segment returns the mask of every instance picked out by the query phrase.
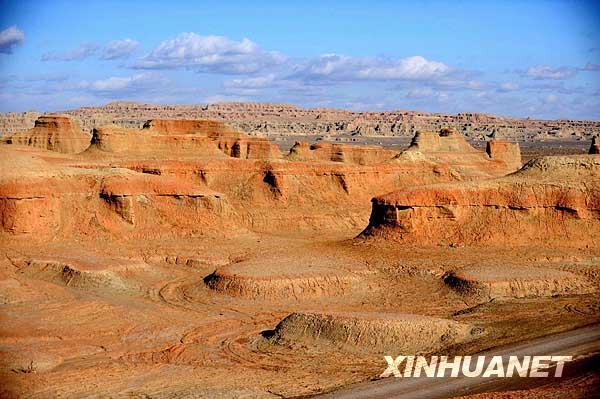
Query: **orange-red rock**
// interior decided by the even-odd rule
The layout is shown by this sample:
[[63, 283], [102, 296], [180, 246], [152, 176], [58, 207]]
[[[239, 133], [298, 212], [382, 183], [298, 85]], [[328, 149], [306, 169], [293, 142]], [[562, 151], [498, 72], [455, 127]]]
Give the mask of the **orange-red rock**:
[[468, 143], [463, 135], [452, 129], [444, 128], [437, 133], [429, 132], [419, 132], [415, 135], [409, 148], [396, 158], [401, 159], [425, 159], [442, 166], [449, 167], [464, 178], [480, 178], [500, 176], [513, 172], [521, 167], [519, 145], [495, 140], [488, 143], [487, 154], [474, 148]]
[[281, 153], [276, 145], [263, 138], [251, 137], [236, 131], [224, 123], [207, 120], [149, 120], [141, 130], [118, 127], [114, 125], [104, 126], [93, 130], [92, 151], [97, 150], [118, 154], [147, 155], [156, 158], [168, 158], [174, 155], [192, 157], [211, 157], [215, 158], [227, 156], [245, 159], [271, 159], [281, 157]]
[[19, 132], [7, 137], [4, 141], [10, 144], [24, 145], [64, 153], [79, 153], [85, 150], [90, 144], [90, 135], [82, 130], [79, 123], [66, 116], [41, 116], [35, 121], [35, 126], [31, 129], [23, 132]]
[[470, 245], [474, 244], [519, 245], [535, 244], [565, 246], [581, 246], [592, 245], [600, 240], [600, 160], [588, 155], [567, 157], [546, 157], [530, 161], [517, 173], [497, 179], [406, 188], [374, 199], [369, 227], [363, 232], [363, 236], [376, 236], [423, 245]]
[[347, 163], [362, 165], [370, 165], [379, 163], [383, 163], [392, 159], [399, 152], [392, 150], [382, 148], [384, 147], [329, 143], [319, 143], [310, 145], [306, 142], [296, 142], [288, 155], [288, 159], [300, 161], [329, 161]]
[[517, 170], [522, 167], [522, 163], [519, 145], [518, 143], [514, 143], [502, 140], [495, 139], [487, 142], [486, 147], [486, 152], [492, 160], [498, 160], [504, 162], [509, 168]]

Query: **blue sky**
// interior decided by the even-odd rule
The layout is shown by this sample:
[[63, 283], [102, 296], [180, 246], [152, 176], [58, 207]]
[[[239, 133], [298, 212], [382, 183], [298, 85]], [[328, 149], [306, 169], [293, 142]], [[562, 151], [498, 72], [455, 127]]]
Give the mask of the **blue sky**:
[[600, 119], [600, 1], [433, 1], [409, 2], [387, 1], [220, 1], [0, 1], [0, 111], [57, 111], [85, 105], [99, 105], [116, 99], [160, 103], [201, 103], [227, 101], [255, 101], [286, 102], [308, 107], [334, 107], [362, 110], [410, 109], [437, 112], [482, 112], [502, 115], [543, 118]]

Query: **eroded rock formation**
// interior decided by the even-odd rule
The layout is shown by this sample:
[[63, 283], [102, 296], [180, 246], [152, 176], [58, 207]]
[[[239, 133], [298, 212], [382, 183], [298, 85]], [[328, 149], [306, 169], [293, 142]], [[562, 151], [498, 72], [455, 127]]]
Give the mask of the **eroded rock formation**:
[[[148, 119], [210, 119], [228, 122], [234, 127], [247, 133], [259, 133], [269, 135], [327, 135], [396, 136], [411, 137], [418, 131], [437, 131], [445, 127], [451, 127], [471, 139], [484, 140], [491, 138], [518, 140], [577, 140], [588, 139], [600, 132], [600, 121], [518, 119], [477, 113], [441, 114], [402, 110], [387, 112], [355, 112], [346, 110], [317, 108], [305, 109], [287, 104], [249, 103], [221, 103], [205, 105], [163, 105], [128, 102], [112, 102], [100, 107], [84, 107], [64, 112], [79, 121], [86, 130], [90, 131], [101, 126], [113, 123], [125, 128], [141, 128]], [[32, 127], [31, 113], [15, 114], [0, 114], [0, 135], [26, 130]]]
[[453, 129], [445, 128], [437, 132], [418, 132], [414, 137], [408, 149], [395, 158], [400, 159], [426, 159], [439, 165], [445, 165], [464, 177], [478, 178], [503, 175], [515, 171], [521, 167], [519, 144], [495, 140], [489, 142], [485, 153], [474, 148], [468, 143], [463, 135]]
[[[220, 194], [194, 183], [178, 180], [172, 177], [141, 173], [122, 168], [66, 167], [60, 164], [60, 158], [43, 160], [23, 150], [12, 151], [9, 146], [1, 149], [3, 174], [0, 179], [0, 213], [3, 232], [16, 235], [28, 235], [38, 240], [44, 240], [55, 235], [70, 238], [92, 234], [105, 235], [109, 232], [127, 239], [143, 236], [193, 234], [218, 226], [220, 230], [226, 227], [235, 231], [234, 225], [227, 216], [228, 207]], [[26, 168], [27, 173], [23, 173], [21, 168]]]
[[329, 346], [336, 349], [342, 348], [348, 351], [362, 351], [366, 350], [377, 353], [425, 353], [466, 340], [471, 339], [471, 326], [445, 319], [408, 314], [397, 314], [391, 315], [360, 313], [340, 313], [336, 314], [318, 313], [293, 313], [281, 321], [276, 327], [270, 341], [276, 344], [301, 345], [320, 345]]
[[[223, 215], [215, 210], [229, 209], [231, 215], [228, 220], [238, 226], [256, 231], [295, 230], [301, 231], [359, 229], [367, 223], [370, 198], [406, 186], [498, 176], [514, 171], [513, 160], [495, 159], [471, 147], [459, 133], [449, 130], [438, 133], [422, 133], [415, 138], [415, 144], [403, 154], [381, 148], [322, 143], [308, 147], [297, 144], [286, 158], [282, 158], [279, 148], [264, 138], [249, 137], [220, 122], [181, 120], [150, 120], [140, 129], [128, 129], [113, 125], [95, 129], [91, 145], [79, 159], [70, 161], [50, 158], [38, 161], [45, 166], [27, 167], [32, 175], [29, 179], [7, 179], [2, 186], [4, 230], [18, 233], [31, 233], [36, 230], [54, 232], [64, 229], [63, 201], [73, 201], [71, 195], [99, 195], [100, 203], [84, 201], [76, 205], [104, 206], [141, 233], [150, 228], [153, 216], [158, 221], [165, 220], [177, 202], [184, 207], [168, 223], [179, 223], [181, 229], [190, 228], [192, 222], [185, 219], [183, 211], [216, 213], [206, 220], [215, 221]], [[51, 181], [58, 189], [53, 193], [45, 192], [47, 185], [33, 182]], [[17, 153], [16, 157], [22, 160], [26, 153]], [[89, 209], [77, 215], [84, 217]]]
[[85, 150], [90, 144], [90, 135], [82, 130], [79, 123], [66, 116], [41, 116], [35, 121], [35, 125], [32, 129], [22, 132], [16, 133], [4, 139], [5, 142], [10, 144], [23, 145], [64, 153], [79, 153]]
[[589, 154], [600, 154], [600, 141], [599, 136], [594, 136], [596, 137], [593, 137], [591, 145], [589, 150]]
[[449, 286], [463, 295], [478, 297], [484, 302], [494, 299], [505, 298], [549, 297], [554, 296], [595, 292], [595, 289], [589, 281], [583, 277], [570, 272], [553, 269], [528, 267], [521, 266], [517, 267], [509, 267], [504, 266], [471, 267], [453, 271], [444, 276], [444, 282]]
[[233, 129], [225, 123], [205, 120], [200, 121], [186, 120], [150, 120], [144, 124], [142, 129], [123, 128], [115, 125], [104, 126], [93, 130], [92, 149], [113, 153], [144, 154], [163, 158], [172, 156], [176, 154], [180, 155], [213, 157], [226, 156], [245, 159], [265, 159], [280, 158], [281, 154], [278, 147], [264, 138], [250, 137]]
[[360, 165], [368, 165], [387, 162], [399, 153], [398, 152], [377, 146], [361, 146], [345, 144], [320, 143], [310, 145], [306, 142], [296, 142], [288, 155], [288, 159], [296, 161], [328, 161], [357, 164]]
[[503, 162], [508, 166], [517, 170], [522, 166], [522, 163], [519, 145], [518, 143], [509, 142], [504, 140], [499, 140], [495, 139], [487, 142], [486, 147], [486, 152], [492, 160], [499, 160]]
[[[518, 146], [492, 140], [485, 152], [473, 149], [456, 130], [419, 134], [411, 148], [401, 154], [378, 147], [347, 146], [320, 142], [316, 145], [299, 144], [285, 157], [267, 140], [241, 133], [219, 121], [154, 120], [138, 125], [96, 127], [93, 144], [81, 154], [66, 154], [30, 146], [0, 144], [0, 303], [3, 307], [0, 340], [0, 397], [114, 397], [137, 396], [170, 397], [294, 397], [311, 395], [370, 378], [383, 370], [382, 354], [475, 353], [551, 332], [568, 330], [600, 320], [598, 258], [598, 156], [542, 158], [507, 176], [520, 166]], [[368, 223], [373, 196], [372, 234], [391, 241], [353, 239]], [[380, 131], [365, 119], [352, 126], [363, 133]], [[289, 107], [273, 110], [273, 115], [305, 111]], [[318, 123], [335, 123], [323, 109]], [[250, 113], [264, 112], [264, 105], [246, 106]]]
[[530, 161], [517, 173], [496, 179], [455, 184], [445, 184], [408, 188], [373, 199], [373, 207], [369, 226], [363, 234], [367, 236], [380, 236], [407, 242], [429, 245], [469, 245], [473, 244], [520, 245], [532, 245], [580, 246], [592, 245], [600, 239], [600, 160], [593, 156], [583, 155], [568, 157], [546, 157]]

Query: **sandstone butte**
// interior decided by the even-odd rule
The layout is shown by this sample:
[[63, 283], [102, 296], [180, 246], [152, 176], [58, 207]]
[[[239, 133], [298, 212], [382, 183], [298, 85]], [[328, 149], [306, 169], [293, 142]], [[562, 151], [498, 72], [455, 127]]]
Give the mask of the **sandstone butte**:
[[79, 123], [66, 116], [41, 116], [36, 120], [33, 128], [22, 132], [16, 133], [4, 139], [9, 143], [29, 146], [64, 153], [79, 153], [86, 149], [89, 145], [90, 139], [90, 135], [82, 130]]
[[373, 199], [373, 207], [369, 227], [364, 231], [363, 236], [379, 236], [423, 244], [470, 245], [474, 244], [525, 245], [537, 242], [541, 245], [566, 246], [593, 246], [600, 238], [600, 159], [595, 155], [581, 155], [568, 157], [547, 157], [531, 160], [519, 171], [504, 177], [475, 182], [448, 183], [419, 187], [405, 188]]
[[[419, 129], [407, 150], [321, 141], [313, 145], [300, 140], [286, 152], [264, 137], [248, 135], [221, 120], [151, 118], [140, 123], [110, 123], [124, 111], [137, 112], [141, 105], [120, 103], [103, 107], [112, 120], [78, 126], [77, 119], [58, 115], [41, 115], [30, 130], [5, 137], [0, 145], [0, 295], [2, 318], [0, 333], [0, 397], [291, 397], [324, 392], [379, 375], [385, 367], [381, 357], [389, 351], [430, 354], [471, 353], [599, 321], [600, 161], [599, 155], [539, 157], [522, 166], [519, 145], [505, 140], [489, 139], [484, 152], [472, 147], [450, 117], [402, 114], [402, 119], [448, 121], [432, 131]], [[338, 115], [328, 110], [304, 110], [291, 107], [235, 104], [198, 111], [225, 119], [241, 109], [273, 119], [280, 113], [333, 126]], [[386, 114], [347, 114], [343, 129], [360, 129]], [[148, 106], [147, 113], [179, 113], [180, 107]], [[582, 393], [598, 379], [581, 377]], [[461, 117], [481, 123], [492, 118], [474, 115]], [[78, 110], [86, 114], [97, 108]]]

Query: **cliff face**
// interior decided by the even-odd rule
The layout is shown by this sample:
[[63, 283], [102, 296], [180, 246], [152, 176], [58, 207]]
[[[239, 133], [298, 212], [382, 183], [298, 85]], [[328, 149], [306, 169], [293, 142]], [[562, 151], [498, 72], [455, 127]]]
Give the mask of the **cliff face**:
[[202, 228], [219, 230], [230, 223], [234, 231], [245, 229], [261, 232], [301, 231], [357, 231], [366, 225], [369, 215], [369, 202], [372, 197], [408, 186], [495, 177], [514, 171], [511, 166], [469, 146], [461, 135], [455, 132], [419, 135], [444, 144], [433, 145], [422, 142], [399, 156], [395, 152], [381, 148], [321, 143], [311, 146], [298, 144], [287, 157], [282, 157], [277, 146], [263, 138], [251, 137], [236, 131], [222, 122], [177, 120], [150, 120], [139, 130], [110, 125], [95, 129], [90, 148], [76, 157], [48, 154], [42, 159], [34, 149], [5, 145], [1, 149], [6, 156], [5, 164], [18, 169], [13, 173], [0, 176], [0, 214], [4, 231], [13, 234], [64, 235], [109, 231], [117, 236], [136, 238], [149, 234], [190, 234]]
[[274, 144], [263, 138], [251, 137], [239, 132], [222, 122], [206, 120], [150, 120], [145, 123], [142, 129], [123, 128], [115, 125], [109, 125], [94, 129], [91, 150], [98, 150], [111, 153], [126, 153], [132, 155], [150, 155], [154, 158], [163, 158], [175, 155], [223, 157], [227, 156], [236, 158], [249, 159], [273, 159], [282, 157], [279, 148]]
[[[471, 139], [483, 140], [491, 137], [498, 138], [526, 140], [569, 139], [577, 140], [588, 139], [600, 132], [600, 122], [594, 121], [560, 120], [541, 120], [510, 118], [477, 113], [439, 114], [409, 111], [373, 112], [357, 112], [335, 109], [305, 109], [285, 104], [251, 103], [226, 103], [206, 105], [160, 105], [126, 102], [117, 102], [98, 107], [84, 107], [63, 112], [79, 121], [84, 129], [90, 131], [94, 128], [113, 123], [125, 128], [141, 128], [148, 119], [209, 119], [229, 122], [232, 127], [247, 133], [260, 133], [268, 135], [336, 135], [389, 136], [410, 137], [418, 131], [436, 131], [449, 126]], [[0, 135], [31, 128], [34, 122], [25, 114], [2, 114], [0, 118]]]
[[594, 155], [565, 157], [546, 157], [530, 161], [518, 172], [505, 177], [485, 181], [435, 185], [403, 189], [374, 199], [369, 227], [363, 232], [364, 236], [385, 237], [401, 241], [429, 245], [491, 245], [528, 245], [535, 243], [541, 245], [578, 246], [594, 245], [600, 238], [600, 161]]
[[216, 234], [235, 234], [237, 229], [228, 216], [230, 210], [221, 195], [197, 183], [171, 177], [145, 173], [139, 173], [120, 167], [96, 167], [87, 163], [71, 166], [64, 166], [63, 161], [76, 164], [75, 160], [59, 155], [47, 155], [43, 160], [35, 151], [3, 145], [0, 149], [0, 166], [4, 172], [0, 175], [0, 231], [12, 235], [25, 235], [35, 240], [46, 240], [50, 238], [88, 237], [94, 235], [105, 238], [138, 239], [142, 237], [190, 235], [210, 231]]
[[10, 144], [24, 145], [64, 153], [78, 153], [83, 151], [90, 145], [90, 138], [89, 134], [84, 132], [76, 121], [71, 120], [71, 118], [63, 116], [41, 116], [36, 120], [33, 128], [24, 132], [15, 133], [4, 140]]
[[367, 165], [382, 163], [390, 160], [399, 152], [392, 150], [388, 150], [378, 146], [360, 146], [343, 144], [321, 143], [310, 145], [306, 142], [297, 142], [291, 149], [287, 159], [302, 161], [327, 161]]
[[522, 162], [519, 144], [501, 140], [492, 140], [487, 142], [486, 147], [486, 152], [491, 159], [501, 161], [505, 163], [516, 170], [522, 166]]

